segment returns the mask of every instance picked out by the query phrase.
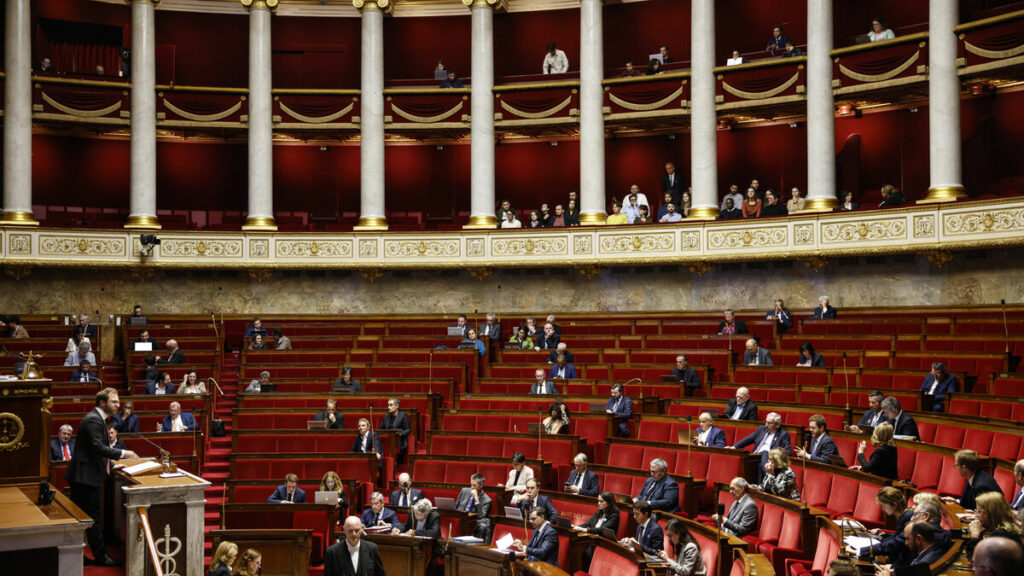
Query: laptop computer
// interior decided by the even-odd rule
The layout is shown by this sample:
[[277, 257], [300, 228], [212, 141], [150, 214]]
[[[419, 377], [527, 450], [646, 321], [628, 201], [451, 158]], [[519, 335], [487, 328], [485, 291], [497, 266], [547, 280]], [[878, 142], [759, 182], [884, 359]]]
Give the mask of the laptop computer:
[[606, 413], [607, 407], [606, 409], [606, 404], [602, 403], [589, 403], [588, 407], [591, 414], [602, 414]]
[[464, 333], [463, 329], [457, 326], [451, 326], [447, 328], [447, 335], [452, 336], [463, 337]]
[[275, 393], [279, 390], [276, 384], [269, 383], [267, 384], [262, 384], [260, 387], [260, 393]]
[[324, 420], [310, 420], [306, 422], [307, 430], [319, 430], [326, 429], [327, 422]]
[[565, 517], [559, 516], [555, 516], [557, 517], [552, 518], [551, 522], [556, 526], [564, 528], [570, 528], [571, 524], [570, 519]]
[[436, 497], [435, 500], [436, 508], [439, 510], [456, 510], [454, 498], [444, 497]]
[[149, 324], [148, 318], [141, 316], [132, 316], [128, 318], [128, 325], [142, 325]]
[[339, 494], [334, 491], [316, 491], [314, 495], [314, 504], [322, 504], [337, 505], [339, 500]]
[[134, 342], [134, 352], [149, 352], [153, 351], [153, 343], [149, 342]]
[[518, 520], [522, 520], [523, 517], [519, 508], [510, 506], [505, 506], [504, 509], [506, 517], [511, 519]]
[[528, 433], [533, 434], [537, 434], [539, 431], [539, 425], [541, 425], [537, 422], [529, 422], [527, 423], [528, 429]]

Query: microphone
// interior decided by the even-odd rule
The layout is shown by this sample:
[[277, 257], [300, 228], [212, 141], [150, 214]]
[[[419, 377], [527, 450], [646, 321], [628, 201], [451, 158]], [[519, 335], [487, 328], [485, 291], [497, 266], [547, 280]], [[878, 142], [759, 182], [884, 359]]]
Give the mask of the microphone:
[[725, 509], [725, 504], [720, 502], [717, 505], [717, 512], [720, 518], [724, 515]]
[[101, 388], [105, 387], [105, 385], [103, 381], [97, 377], [93, 376], [88, 376], [87, 378], [87, 382], [97, 382], [99, 383]]
[[220, 394], [221, 398], [225, 398], [225, 394], [215, 379], [211, 376], [207, 378], [208, 381], [212, 381], [217, 390]]
[[163, 460], [170, 460], [170, 452], [150, 440], [145, 436], [140, 434], [138, 437], [158, 450], [158, 459]]

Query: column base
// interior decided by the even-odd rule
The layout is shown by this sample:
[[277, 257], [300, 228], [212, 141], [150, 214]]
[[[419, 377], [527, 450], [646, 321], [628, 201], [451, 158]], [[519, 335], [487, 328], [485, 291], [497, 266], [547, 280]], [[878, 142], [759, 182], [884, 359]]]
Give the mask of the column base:
[[966, 198], [968, 197], [963, 186], [941, 186], [929, 188], [927, 197], [921, 200], [917, 201], [917, 204], [923, 204], [936, 203], [951, 202]]
[[838, 199], [834, 198], [806, 198], [805, 208], [797, 213], [810, 213], [831, 212], [839, 205]]
[[129, 216], [129, 217], [124, 226], [125, 229], [162, 229], [162, 226], [159, 222], [157, 217], [153, 216], [134, 216]]
[[603, 212], [589, 212], [587, 213], [580, 213], [579, 220], [581, 225], [597, 226], [606, 225], [607, 223], [607, 214]]
[[0, 217], [0, 225], [11, 226], [39, 226], [39, 222], [35, 220], [32, 212], [24, 211], [4, 211]]
[[276, 220], [272, 217], [248, 217], [245, 223], [242, 227], [242, 231], [277, 231]]
[[388, 230], [388, 225], [385, 217], [360, 217], [357, 225], [352, 228], [356, 231], [384, 231]]
[[719, 215], [719, 208], [714, 206], [710, 207], [705, 207], [691, 208], [689, 214], [683, 221], [700, 220], [716, 220]]
[[494, 229], [498, 228], [497, 217], [490, 215], [484, 215], [482, 216], [471, 216], [468, 224], [464, 225], [462, 229]]

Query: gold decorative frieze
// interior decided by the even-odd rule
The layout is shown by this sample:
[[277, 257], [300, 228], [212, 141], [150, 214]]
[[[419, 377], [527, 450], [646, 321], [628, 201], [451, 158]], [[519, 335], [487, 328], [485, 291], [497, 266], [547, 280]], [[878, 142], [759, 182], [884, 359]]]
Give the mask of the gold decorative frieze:
[[460, 256], [461, 241], [452, 239], [438, 240], [426, 238], [417, 240], [385, 240], [385, 256], [391, 258], [426, 258], [431, 257], [452, 258]]
[[545, 236], [523, 238], [496, 238], [492, 240], [491, 249], [493, 256], [529, 256], [552, 255], [567, 255], [567, 237], [551, 237]]
[[988, 234], [994, 232], [1017, 232], [1024, 231], [1024, 208], [1016, 208], [1001, 210], [975, 210], [969, 212], [946, 214], [943, 221], [943, 235], [957, 236], [981, 233]]
[[161, 256], [181, 258], [242, 258], [242, 245], [241, 239], [235, 240], [214, 239], [164, 239], [159, 249]]
[[466, 252], [468, 258], [480, 258], [484, 257], [485, 243], [485, 239], [476, 237], [467, 239]]
[[683, 231], [681, 235], [680, 245], [683, 252], [691, 252], [700, 250], [700, 233], [695, 231]]
[[123, 256], [126, 252], [126, 244], [124, 238], [95, 238], [49, 235], [41, 235], [39, 239], [39, 254], [45, 256]]
[[715, 231], [709, 232], [708, 239], [709, 249], [717, 250], [745, 248], [760, 248], [785, 247], [788, 235], [786, 227], [782, 226], [775, 227], [764, 227], [749, 229]]
[[9, 239], [9, 246], [8, 253], [13, 256], [16, 255], [31, 255], [32, 251], [32, 236], [28, 234], [10, 234]]
[[372, 259], [377, 257], [378, 243], [375, 239], [359, 239], [359, 257]]
[[249, 241], [249, 256], [252, 258], [268, 258], [270, 253], [269, 246], [269, 240], [265, 239], [253, 239]]
[[275, 244], [275, 252], [278, 258], [350, 258], [353, 253], [353, 242], [349, 240], [332, 240], [328, 241], [318, 240], [277, 240]]
[[935, 216], [930, 214], [926, 215], [915, 216], [913, 220], [914, 232], [914, 239], [935, 237]]
[[593, 246], [592, 237], [585, 235], [581, 235], [574, 238], [574, 254], [578, 256], [590, 256], [593, 252]]
[[801, 246], [813, 245], [814, 241], [814, 224], [798, 224], [794, 226], [794, 244]]
[[861, 241], [904, 240], [907, 235], [906, 220], [902, 218], [892, 218], [870, 221], [830, 223], [822, 227], [822, 243], [855, 243]]
[[599, 251], [603, 254], [610, 254], [656, 252], [669, 252], [675, 250], [675, 235], [670, 232], [639, 232], [631, 234], [609, 234], [600, 236]]

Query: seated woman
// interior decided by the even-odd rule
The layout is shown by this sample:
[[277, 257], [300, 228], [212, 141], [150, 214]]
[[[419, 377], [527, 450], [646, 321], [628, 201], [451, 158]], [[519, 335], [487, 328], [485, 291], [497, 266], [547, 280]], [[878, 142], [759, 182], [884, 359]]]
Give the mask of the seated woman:
[[541, 228], [545, 227], [545, 224], [541, 218], [540, 213], [536, 210], [530, 211], [530, 217], [528, 222], [526, 225], [527, 228]]
[[232, 572], [232, 567], [238, 555], [238, 546], [232, 542], [226, 541], [221, 541], [213, 555], [207, 576], [230, 576]]
[[680, 213], [683, 218], [687, 218], [691, 209], [692, 205], [692, 197], [689, 191], [682, 192], [680, 204], [677, 211]]
[[68, 340], [65, 351], [66, 354], [71, 354], [77, 350], [82, 341], [90, 342], [88, 337], [83, 336], [83, 329], [81, 325], [74, 326], [72, 335]]
[[769, 451], [768, 460], [765, 465], [766, 474], [761, 484], [753, 487], [765, 493], [798, 501], [801, 497], [796, 485], [795, 472], [791, 469], [788, 453], [782, 448], [776, 447]]
[[649, 76], [652, 75], [663, 74], [662, 65], [662, 61], [655, 59], [651, 59], [645, 71], [645, 75]]
[[556, 401], [548, 408], [549, 416], [543, 420], [542, 425], [546, 434], [568, 434], [570, 421], [567, 405], [561, 401]]
[[343, 514], [348, 507], [347, 498], [345, 488], [340, 478], [336, 472], [332, 471], [327, 471], [322, 478], [318, 491], [325, 492], [337, 492], [338, 496], [338, 502], [336, 506], [336, 511]]
[[579, 209], [575, 199], [570, 199], [567, 203], [567, 208], [565, 214], [565, 222], [566, 226], [580, 226], [579, 215]]
[[976, 497], [976, 510], [974, 520], [968, 525], [968, 530], [972, 539], [978, 539], [990, 536], [1003, 536], [1019, 542], [1021, 535], [1021, 528], [1015, 521], [1013, 512], [1006, 500], [1000, 492], [987, 492]]
[[859, 203], [854, 201], [854, 193], [851, 191], [844, 191], [841, 196], [842, 200], [839, 207], [839, 211], [850, 211], [859, 209]]
[[762, 206], [762, 201], [757, 197], [757, 192], [753, 187], [749, 187], [746, 192], [746, 195], [741, 208], [742, 217], [745, 219], [750, 218], [756, 218], [761, 216]]
[[875, 449], [869, 460], [864, 457], [867, 442], [861, 441], [858, 446], [858, 459], [860, 465], [850, 466], [854, 470], [859, 470], [888, 479], [896, 480], [898, 475], [897, 466], [897, 452], [893, 436], [893, 426], [887, 422], [881, 422], [874, 430], [870, 440]]
[[[599, 534], [605, 529], [610, 530], [613, 534], [617, 534], [619, 522], [619, 509], [615, 502], [614, 495], [608, 491], [604, 491], [597, 496], [598, 506], [596, 511], [588, 521], [580, 525], [571, 527], [575, 531]], [[589, 571], [595, 548], [594, 544], [589, 544], [583, 553], [582, 562], [584, 570]]]
[[909, 552], [905, 542], [904, 533], [904, 528], [913, 517], [914, 511], [907, 506], [907, 499], [902, 491], [893, 487], [887, 486], [881, 488], [876, 496], [876, 501], [885, 516], [897, 518], [895, 531], [890, 533], [877, 529], [871, 531], [873, 535], [882, 537], [878, 543], [857, 550], [852, 548], [848, 550], [854, 555], [866, 559], [881, 555], [887, 556], [891, 563], [908, 560], [907, 556]]
[[511, 348], [525, 350], [532, 350], [534, 346], [533, 339], [528, 336], [524, 326], [519, 326], [516, 330], [515, 334], [509, 339], [508, 343]]
[[526, 458], [524, 454], [520, 452], [515, 452], [511, 460], [512, 466], [508, 478], [505, 484], [498, 484], [499, 487], [504, 487], [506, 491], [510, 491], [514, 492], [512, 503], [514, 506], [525, 492], [527, 481], [534, 478], [534, 471], [528, 466], [526, 466]]
[[606, 225], [621, 225], [628, 224], [628, 217], [622, 213], [622, 208], [621, 204], [617, 199], [613, 198], [612, 201], [612, 214], [607, 217]]
[[787, 215], [788, 211], [786, 205], [781, 203], [779, 196], [774, 190], [768, 189], [765, 193], [765, 198], [766, 204], [763, 206], [761, 214], [764, 216], [776, 216]]
[[248, 348], [250, 350], [264, 350], [268, 349], [267, 345], [262, 334], [257, 333], [253, 337]]
[[799, 350], [800, 354], [800, 359], [797, 366], [802, 367], [825, 367], [824, 357], [816, 352], [814, 346], [809, 342], [803, 342], [800, 346]]
[[470, 347], [475, 348], [480, 356], [484, 356], [486, 353], [486, 347], [482, 341], [478, 339], [476, 330], [470, 327], [466, 332], [467, 338], [460, 342], [460, 349], [464, 347]]
[[207, 391], [205, 384], [203, 381], [198, 380], [196, 369], [192, 368], [185, 375], [182, 383], [178, 389], [178, 393], [190, 395], [205, 394]]
[[667, 562], [670, 573], [681, 576], [705, 576], [707, 572], [700, 547], [690, 533], [684, 521], [675, 517], [666, 524], [666, 531], [672, 545], [672, 554], [665, 550], [661, 551], [660, 557]]

